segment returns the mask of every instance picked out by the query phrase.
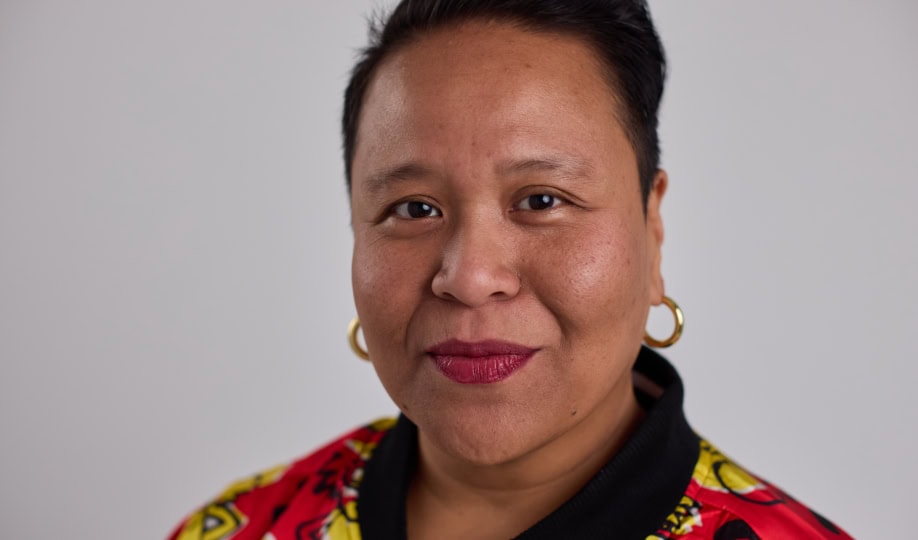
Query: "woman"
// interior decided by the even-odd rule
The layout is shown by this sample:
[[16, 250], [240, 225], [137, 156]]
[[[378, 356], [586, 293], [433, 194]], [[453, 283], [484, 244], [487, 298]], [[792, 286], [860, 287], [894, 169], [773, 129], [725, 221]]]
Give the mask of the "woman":
[[[775, 487], [742, 470], [690, 430], [681, 410], [682, 388], [677, 374], [664, 359], [642, 346], [649, 307], [666, 304], [675, 314], [676, 331], [656, 347], [675, 343], [682, 329], [681, 311], [665, 296], [660, 264], [663, 227], [659, 208], [669, 180], [658, 167], [657, 114], [664, 78], [663, 52], [644, 4], [632, 1], [404, 1], [396, 8], [354, 70], [344, 103], [345, 156], [354, 230], [353, 287], [359, 320], [351, 328], [352, 345], [372, 362], [382, 383], [404, 415], [360, 428], [299, 461], [239, 483], [182, 523], [171, 538], [334, 538], [849, 538], [846, 534]], [[357, 346], [357, 328], [364, 330], [366, 351]]]

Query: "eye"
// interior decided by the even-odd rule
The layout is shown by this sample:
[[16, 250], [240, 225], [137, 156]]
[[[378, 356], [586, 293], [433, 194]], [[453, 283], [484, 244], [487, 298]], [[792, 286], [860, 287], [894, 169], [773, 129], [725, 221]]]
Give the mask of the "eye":
[[544, 210], [554, 208], [563, 202], [560, 198], [549, 194], [534, 194], [522, 199], [518, 205], [518, 209], [525, 210]]
[[391, 212], [397, 216], [404, 219], [418, 219], [434, 217], [440, 217], [442, 214], [437, 208], [423, 201], [406, 201], [394, 206]]

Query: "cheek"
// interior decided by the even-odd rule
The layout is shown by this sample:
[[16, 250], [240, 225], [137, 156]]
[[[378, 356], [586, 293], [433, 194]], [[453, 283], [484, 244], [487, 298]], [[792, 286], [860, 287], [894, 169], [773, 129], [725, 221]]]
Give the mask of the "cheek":
[[352, 284], [356, 306], [365, 330], [375, 328], [378, 322], [390, 321], [397, 316], [399, 301], [403, 294], [401, 290], [406, 284], [404, 263], [398, 264], [399, 259], [390, 251], [380, 247], [379, 242], [365, 237], [356, 237], [352, 262]]
[[374, 347], [381, 357], [388, 357], [402, 348], [408, 326], [429, 286], [429, 258], [422, 244], [410, 242], [392, 242], [355, 230], [355, 244], [352, 262], [352, 284], [355, 302], [368, 346]]
[[405, 378], [404, 362], [394, 362], [390, 359], [400, 357], [400, 351], [404, 349], [404, 332], [397, 329], [406, 327], [403, 316], [406, 295], [401, 290], [405, 285], [405, 279], [398, 279], [399, 274], [404, 277], [404, 269], [396, 264], [396, 259], [386, 250], [379, 247], [378, 241], [369, 240], [356, 229], [352, 264], [352, 284], [357, 314], [361, 322], [361, 330], [373, 365], [381, 382], [396, 403], [400, 403], [402, 391], [399, 382]]
[[644, 246], [634, 228], [621, 221], [610, 221], [601, 225], [578, 231], [552, 249], [541, 250], [539, 265], [543, 270], [536, 273], [538, 277], [534, 287], [544, 303], [554, 312], [563, 326], [568, 326], [570, 331], [595, 330], [615, 334], [615, 322], [633, 320], [634, 311], [642, 308], [640, 299], [646, 297], [647, 277], [642, 270], [646, 265], [642, 262], [646, 257]]
[[[355, 233], [354, 247], [352, 257], [352, 287], [358, 311], [365, 311], [364, 307], [373, 302], [374, 292], [380, 289], [380, 285], [386, 282], [387, 277], [390, 273], [387, 269], [388, 262], [379, 256], [379, 252], [368, 248], [368, 243]], [[369, 314], [361, 314], [365, 317]]]

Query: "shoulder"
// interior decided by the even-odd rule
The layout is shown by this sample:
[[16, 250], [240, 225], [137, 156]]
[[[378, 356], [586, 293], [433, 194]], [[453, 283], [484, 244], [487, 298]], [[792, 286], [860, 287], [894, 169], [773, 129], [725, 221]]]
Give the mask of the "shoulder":
[[793, 498], [782, 490], [739, 466], [710, 443], [701, 439], [699, 456], [689, 485], [679, 505], [656, 534], [649, 536], [648, 540], [662, 539], [681, 540], [722, 540], [788, 538], [803, 538], [843, 540], [852, 538], [831, 522]]
[[[169, 536], [169, 540], [218, 540], [232, 538], [262, 538], [278, 526], [300, 529], [313, 526], [319, 530], [335, 525], [336, 512], [346, 519], [348, 509], [356, 504], [356, 497], [364, 466], [383, 437], [395, 423], [395, 419], [382, 419], [347, 433], [308, 455], [292, 462], [271, 468], [231, 484], [217, 497], [201, 507], [185, 519]], [[348, 527], [345, 519], [338, 519], [340, 527]]]

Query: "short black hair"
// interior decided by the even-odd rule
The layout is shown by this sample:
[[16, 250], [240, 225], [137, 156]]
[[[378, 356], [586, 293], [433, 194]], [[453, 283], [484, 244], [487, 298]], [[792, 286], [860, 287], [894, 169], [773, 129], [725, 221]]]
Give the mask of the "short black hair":
[[610, 87], [621, 114], [620, 120], [637, 157], [642, 199], [645, 207], [659, 163], [658, 110], [662, 96], [666, 70], [664, 51], [651, 19], [645, 0], [402, 0], [389, 15], [370, 25], [370, 44], [362, 52], [353, 70], [344, 98], [344, 108], [342, 122], [346, 179], [349, 191], [360, 114], [367, 89], [376, 70], [384, 58], [403, 46], [434, 30], [472, 20], [486, 20], [508, 22], [527, 30], [558, 33], [579, 38], [592, 47], [606, 67]]

